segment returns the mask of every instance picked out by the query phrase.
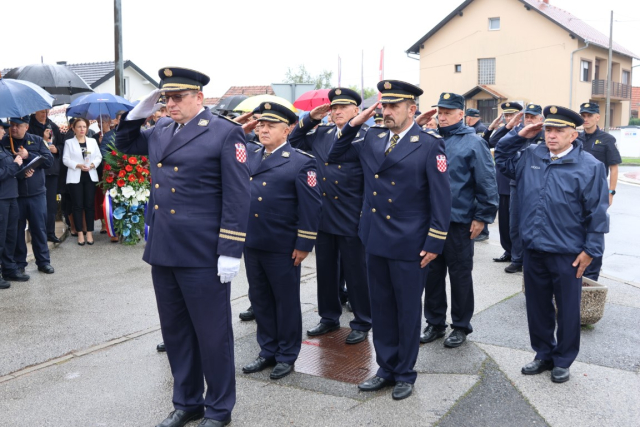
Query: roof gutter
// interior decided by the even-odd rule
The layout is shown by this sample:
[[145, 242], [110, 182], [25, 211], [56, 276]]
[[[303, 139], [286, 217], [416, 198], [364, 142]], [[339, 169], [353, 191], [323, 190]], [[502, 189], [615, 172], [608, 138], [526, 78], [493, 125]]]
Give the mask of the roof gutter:
[[568, 108], [572, 110], [572, 106], [573, 84], [573, 80], [574, 58], [574, 54], [579, 51], [586, 49], [589, 47], [589, 41], [586, 39], [584, 40], [586, 44], [584, 47], [574, 50], [571, 54], [570, 75], [570, 86], [569, 103]]

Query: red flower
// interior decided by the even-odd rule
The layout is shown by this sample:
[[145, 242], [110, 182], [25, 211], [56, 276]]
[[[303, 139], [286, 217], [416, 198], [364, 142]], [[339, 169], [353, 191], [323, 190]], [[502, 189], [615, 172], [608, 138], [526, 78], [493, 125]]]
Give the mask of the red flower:
[[143, 156], [141, 156], [141, 160], [142, 162], [146, 162], [148, 161], [147, 157]]
[[137, 164], [138, 160], [136, 159], [138, 158], [132, 157], [129, 158], [129, 163], [133, 165]]
[[125, 154], [121, 157], [125, 160], [129, 159], [127, 158], [129, 157]]
[[118, 177], [122, 178], [126, 176], [126, 171], [122, 170], [121, 169], [118, 175]]
[[144, 183], [144, 178], [139, 178], [138, 182], [140, 183]]
[[133, 169], [134, 168], [130, 165], [127, 165], [125, 168], [125, 169], [127, 172], [131, 172]]
[[123, 187], [125, 184], [125, 180], [121, 179], [120, 178], [117, 182], [118, 187]]
[[112, 165], [107, 164], [103, 167], [105, 168], [103, 169], [108, 171], [112, 169], [111, 166]]
[[112, 150], [111, 154], [114, 156], [118, 155], [116, 154], [118, 153], [114, 150]]
[[148, 174], [149, 174], [149, 170], [145, 168], [143, 169], [143, 173]]
[[143, 171], [143, 168], [139, 165], [136, 166], [136, 171], [140, 173], [141, 172]]
[[128, 179], [130, 182], [134, 182], [136, 179], [137, 178], [133, 175], [129, 175]]
[[106, 182], [110, 184], [111, 184], [114, 180], [113, 176], [109, 176], [106, 178]]

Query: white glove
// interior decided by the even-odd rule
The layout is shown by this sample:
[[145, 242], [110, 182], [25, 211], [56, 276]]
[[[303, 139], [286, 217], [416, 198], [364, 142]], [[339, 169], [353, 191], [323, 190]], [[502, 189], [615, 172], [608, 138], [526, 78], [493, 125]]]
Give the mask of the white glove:
[[126, 120], [134, 120], [145, 119], [154, 113], [154, 108], [155, 108], [161, 92], [160, 89], [155, 89], [135, 106], [128, 114]]
[[226, 283], [231, 281], [238, 273], [241, 259], [239, 258], [230, 257], [221, 255], [218, 260], [218, 275], [220, 278], [221, 283]]

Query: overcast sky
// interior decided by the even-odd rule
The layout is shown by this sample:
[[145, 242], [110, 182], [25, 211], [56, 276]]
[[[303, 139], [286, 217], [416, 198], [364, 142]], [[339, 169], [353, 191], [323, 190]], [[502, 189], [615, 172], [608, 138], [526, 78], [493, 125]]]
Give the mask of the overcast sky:
[[[361, 58], [364, 54], [364, 85], [375, 88], [378, 78], [380, 51], [385, 48], [385, 78], [419, 82], [419, 61], [407, 57], [405, 51], [454, 9], [462, 0], [433, 1], [326, 0], [322, 1], [258, 0], [212, 1], [196, 0], [165, 1], [122, 0], [124, 59], [131, 60], [156, 79], [157, 69], [166, 66], [181, 66], [201, 71], [211, 76], [211, 83], [204, 89], [207, 97], [221, 96], [229, 86], [260, 85], [282, 82], [288, 67], [295, 69], [303, 63], [312, 75], [328, 70], [333, 71], [333, 84], [337, 85], [338, 56], [342, 57], [342, 86], [360, 85]], [[25, 0], [2, 3], [2, 30], [4, 44], [0, 59], [0, 69], [40, 62], [41, 55], [48, 64], [64, 60], [70, 63], [110, 61], [114, 59], [113, 0]], [[628, 0], [589, 1], [585, 0], [550, 0], [550, 4], [565, 9], [605, 34], [609, 33], [609, 12], [614, 9], [614, 40], [640, 56], [640, 2]], [[640, 68], [635, 68], [634, 85], [640, 86]]]

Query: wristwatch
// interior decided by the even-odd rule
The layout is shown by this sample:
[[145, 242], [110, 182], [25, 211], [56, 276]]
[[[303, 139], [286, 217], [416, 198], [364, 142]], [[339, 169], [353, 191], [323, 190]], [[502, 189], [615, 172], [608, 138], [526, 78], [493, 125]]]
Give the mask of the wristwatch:
[[616, 191], [614, 190], [609, 190], [609, 192], [611, 195], [615, 195], [616, 193]]

